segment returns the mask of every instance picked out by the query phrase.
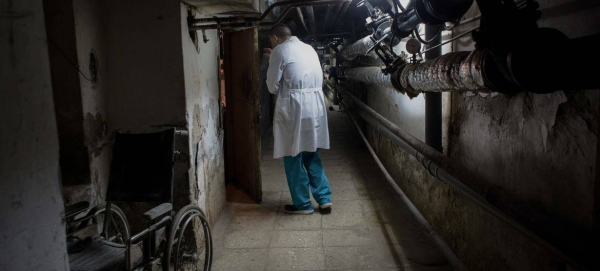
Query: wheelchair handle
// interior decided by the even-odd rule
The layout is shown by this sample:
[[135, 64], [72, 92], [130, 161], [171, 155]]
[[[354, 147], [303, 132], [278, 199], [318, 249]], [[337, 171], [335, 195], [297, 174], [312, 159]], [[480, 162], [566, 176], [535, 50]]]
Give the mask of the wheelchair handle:
[[180, 135], [187, 136], [189, 135], [189, 132], [186, 130], [177, 130], [176, 128], [175, 133], [176, 135]]

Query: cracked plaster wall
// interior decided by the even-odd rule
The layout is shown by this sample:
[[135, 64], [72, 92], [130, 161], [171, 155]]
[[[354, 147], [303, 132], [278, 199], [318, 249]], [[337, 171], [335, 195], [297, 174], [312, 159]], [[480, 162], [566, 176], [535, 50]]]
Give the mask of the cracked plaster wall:
[[[0, 26], [0, 92], [0, 123], [4, 124], [0, 132], [0, 211], [3, 215], [0, 219], [0, 270], [68, 270], [64, 228], [61, 216], [64, 209], [60, 188], [59, 157], [58, 140], [51, 83], [50, 68], [42, 1], [36, 0], [4, 1], [0, 4], [0, 12], [3, 16]], [[10, 14], [19, 16], [3, 17]]]
[[[212, 224], [216, 223], [217, 219], [224, 207], [225, 202], [224, 153], [223, 145], [224, 135], [220, 122], [219, 89], [218, 67], [219, 63], [219, 38], [216, 30], [207, 30], [206, 35], [209, 40], [206, 44], [202, 41], [201, 32], [196, 33], [200, 36], [197, 48], [187, 30], [188, 5], [181, 4], [181, 20], [183, 52], [186, 104], [186, 114], [188, 129], [190, 133], [190, 139], [189, 146], [191, 155], [189, 173], [192, 202], [198, 204]], [[204, 17], [203, 12], [189, 9], [197, 17]]]
[[[525, 93], [509, 96], [495, 93], [490, 95], [467, 93], [453, 95], [451, 105], [445, 103], [445, 119], [452, 122], [443, 130], [446, 139], [444, 151], [480, 176], [492, 185], [498, 186], [529, 205], [573, 226], [573, 230], [591, 231], [596, 152], [596, 139], [599, 95], [596, 90], [559, 92], [544, 95]], [[560, 265], [551, 254], [455, 192], [449, 187], [429, 176], [418, 162], [388, 140], [369, 129], [369, 137], [385, 166], [422, 213], [470, 270], [561, 270]], [[600, 21], [598, 3], [593, 1], [540, 1], [542, 13], [541, 26], [556, 27], [570, 37], [577, 37], [597, 33]], [[368, 103], [386, 117], [419, 138], [422, 132], [424, 119], [419, 106], [413, 101], [423, 96], [410, 100], [393, 91], [371, 86], [367, 90]], [[472, 50], [474, 43], [468, 38], [463, 38], [454, 43], [454, 51]], [[473, 27], [474, 23], [460, 27], [459, 32]], [[472, 10], [463, 17], [475, 16], [477, 10]]]

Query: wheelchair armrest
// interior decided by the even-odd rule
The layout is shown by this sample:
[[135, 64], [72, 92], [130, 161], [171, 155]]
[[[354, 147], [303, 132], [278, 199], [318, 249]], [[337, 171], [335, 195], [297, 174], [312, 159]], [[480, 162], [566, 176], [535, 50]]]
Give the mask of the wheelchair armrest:
[[65, 219], [67, 219], [77, 215], [78, 214], [88, 209], [90, 205], [90, 203], [86, 201], [82, 201], [65, 207], [64, 216]]
[[144, 213], [142, 216], [148, 220], [153, 220], [168, 212], [172, 211], [172, 204], [170, 203], [164, 203]]

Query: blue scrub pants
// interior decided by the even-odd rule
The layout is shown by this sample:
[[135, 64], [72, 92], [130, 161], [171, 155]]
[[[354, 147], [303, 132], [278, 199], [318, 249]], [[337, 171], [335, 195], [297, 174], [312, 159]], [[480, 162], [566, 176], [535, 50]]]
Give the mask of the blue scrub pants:
[[295, 156], [288, 156], [284, 157], [284, 163], [287, 180], [294, 206], [301, 210], [313, 209], [310, 199], [309, 188], [313, 196], [319, 205], [331, 202], [331, 193], [328, 180], [325, 175], [321, 160], [317, 152], [302, 152]]

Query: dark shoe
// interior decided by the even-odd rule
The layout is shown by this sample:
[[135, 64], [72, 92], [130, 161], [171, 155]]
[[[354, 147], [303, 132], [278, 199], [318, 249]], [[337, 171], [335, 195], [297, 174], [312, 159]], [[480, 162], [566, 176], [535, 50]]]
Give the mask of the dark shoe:
[[315, 211], [314, 210], [312, 207], [309, 209], [302, 210], [297, 208], [293, 205], [286, 205], [284, 206], [284, 210], [286, 213], [293, 214], [301, 214], [306, 215], [311, 214]]

